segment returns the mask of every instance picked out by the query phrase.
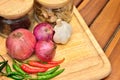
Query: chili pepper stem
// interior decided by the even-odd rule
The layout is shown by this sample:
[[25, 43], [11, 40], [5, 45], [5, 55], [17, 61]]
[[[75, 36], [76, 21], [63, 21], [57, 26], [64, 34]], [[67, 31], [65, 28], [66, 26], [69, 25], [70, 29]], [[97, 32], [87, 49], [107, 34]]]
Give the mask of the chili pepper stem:
[[5, 62], [5, 59], [1, 54], [0, 56]]
[[19, 65], [20, 65], [23, 64], [18, 61], [14, 59], [13, 62], [18, 64]]

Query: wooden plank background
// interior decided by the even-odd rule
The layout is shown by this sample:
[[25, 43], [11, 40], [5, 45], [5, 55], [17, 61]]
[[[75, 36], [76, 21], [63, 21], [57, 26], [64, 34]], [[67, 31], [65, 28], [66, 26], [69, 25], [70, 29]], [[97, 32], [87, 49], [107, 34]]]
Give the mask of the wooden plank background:
[[111, 63], [112, 67], [112, 71], [110, 75], [106, 78], [103, 80], [120, 80], [120, 69], [119, 71], [120, 63], [120, 25], [119, 27], [120, 23], [120, 0], [74, 0], [74, 4], [75, 4], [78, 10], [84, 19], [87, 24], [90, 28], [91, 31], [100, 45], [103, 49], [108, 57]]

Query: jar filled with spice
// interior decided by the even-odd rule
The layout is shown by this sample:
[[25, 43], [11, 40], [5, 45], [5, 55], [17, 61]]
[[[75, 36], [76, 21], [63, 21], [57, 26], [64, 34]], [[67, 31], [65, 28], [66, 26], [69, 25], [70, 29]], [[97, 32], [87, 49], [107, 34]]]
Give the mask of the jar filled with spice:
[[34, 21], [33, 19], [33, 15], [31, 14], [33, 14], [32, 7], [33, 9], [34, 0], [0, 0], [0, 35], [4, 36], [5, 37], [10, 34], [10, 33], [16, 29], [21, 28], [23, 28], [30, 29]]
[[57, 19], [60, 19], [64, 21], [69, 22], [71, 19], [73, 11], [73, 0], [35, 0], [34, 10], [35, 18], [38, 22], [46, 22], [44, 21], [51, 23], [55, 23]]

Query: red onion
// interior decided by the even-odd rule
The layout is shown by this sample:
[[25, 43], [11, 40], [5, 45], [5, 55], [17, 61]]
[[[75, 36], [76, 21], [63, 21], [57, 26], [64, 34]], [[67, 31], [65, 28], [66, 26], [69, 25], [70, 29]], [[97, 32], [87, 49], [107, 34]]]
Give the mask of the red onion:
[[35, 51], [37, 57], [41, 60], [45, 62], [51, 61], [54, 56], [56, 51], [56, 47], [55, 43], [50, 40], [48, 41], [43, 41], [39, 40], [36, 44]]
[[52, 40], [53, 39], [53, 35], [54, 31], [52, 26], [48, 23], [44, 22], [43, 22], [41, 23], [40, 23], [34, 28], [33, 33], [35, 36], [37, 40]]
[[22, 29], [17, 29], [10, 34], [6, 40], [6, 45], [8, 52], [8, 53], [11, 57], [16, 59], [19, 60], [24, 60], [30, 57], [32, 54], [33, 53], [36, 42], [36, 40], [34, 36], [29, 30], [25, 29], [24, 29], [20, 28]]

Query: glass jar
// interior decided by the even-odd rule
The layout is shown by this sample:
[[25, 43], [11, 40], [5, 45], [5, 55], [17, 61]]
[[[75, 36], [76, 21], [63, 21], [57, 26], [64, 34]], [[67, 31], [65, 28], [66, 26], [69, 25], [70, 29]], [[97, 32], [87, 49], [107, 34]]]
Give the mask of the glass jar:
[[57, 19], [61, 19], [67, 22], [69, 22], [71, 19], [73, 12], [73, 0], [35, 0], [34, 10], [35, 18], [38, 22], [45, 22], [46, 21], [50, 23], [55, 23]]
[[4, 1], [0, 0], [0, 4], [2, 4], [0, 7], [0, 35], [6, 37], [13, 31], [16, 29], [20, 28], [24, 28], [29, 29], [32, 27], [34, 21], [33, 18], [33, 12], [32, 7], [33, 9], [34, 0], [9, 0], [5, 1], [5, 0]]

